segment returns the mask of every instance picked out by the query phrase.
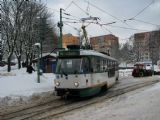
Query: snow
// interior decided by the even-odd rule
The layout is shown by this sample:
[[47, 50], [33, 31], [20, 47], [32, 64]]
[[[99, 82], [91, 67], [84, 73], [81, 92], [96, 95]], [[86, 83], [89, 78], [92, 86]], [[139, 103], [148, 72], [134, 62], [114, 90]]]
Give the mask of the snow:
[[[37, 93], [45, 92], [50, 91], [54, 91], [54, 82], [55, 76], [53, 73], [49, 73], [43, 74], [40, 78], [40, 83], [37, 83], [37, 72], [33, 72], [32, 74], [28, 74], [26, 71], [26, 68], [23, 68], [19, 70], [18, 71], [17, 66], [12, 66], [12, 71], [10, 72], [6, 72], [7, 70], [7, 66], [3, 66], [5, 67], [0, 67], [0, 98], [3, 98], [7, 96], [30, 96]], [[127, 69], [123, 70], [119, 70], [121, 78], [122, 77], [131, 75], [132, 69]]]
[[[98, 103], [88, 106], [69, 112], [57, 117], [56, 119], [63, 120], [68, 120], [72, 119], [77, 120], [132, 120], [136, 120], [134, 119], [143, 120], [149, 120], [153, 119], [155, 120], [159, 120], [160, 116], [160, 106], [159, 108], [160, 102], [160, 83], [158, 83], [152, 86], [139, 89], [125, 94], [117, 97], [102, 101]], [[17, 66], [13, 66], [11, 71], [10, 73], [6, 72], [7, 67], [5, 65], [4, 67], [0, 67], [0, 106], [4, 105], [4, 104], [8, 105], [13, 104], [18, 101], [26, 99], [27, 101], [31, 96], [38, 95], [38, 93], [41, 97], [41, 93], [54, 91], [54, 82], [55, 76], [53, 73], [43, 74], [40, 78], [40, 83], [37, 83], [37, 72], [34, 72], [31, 74], [26, 73], [26, 68], [23, 68], [19, 70], [18, 71]], [[122, 75], [121, 77], [129, 76], [132, 70], [133, 69], [123, 69], [125, 70], [120, 70], [120, 75]]]
[[119, 73], [120, 78], [125, 77], [132, 76], [132, 73], [133, 69], [121, 69], [120, 68]]
[[17, 66], [13, 66], [11, 72], [6, 72], [7, 66], [3, 66], [5, 67], [0, 67], [0, 101], [1, 101], [7, 97], [10, 97], [10, 99], [14, 98], [12, 99], [18, 98], [16, 99], [23, 97], [30, 97], [30, 96], [44, 92], [54, 91], [54, 83], [55, 75], [52, 73], [46, 73], [40, 76], [40, 83], [37, 83], [37, 72], [33, 72], [32, 74], [28, 74], [26, 71], [26, 68], [23, 68], [19, 70], [18, 71]]
[[160, 106], [159, 108], [160, 102], [160, 83], [157, 83], [157, 84], [151, 87], [142, 88], [135, 91], [133, 91], [117, 97], [109, 99], [109, 100], [102, 101], [98, 103], [69, 112], [57, 117], [56, 120], [68, 120], [72, 119], [77, 120], [120, 120], [159, 120], [160, 116]]

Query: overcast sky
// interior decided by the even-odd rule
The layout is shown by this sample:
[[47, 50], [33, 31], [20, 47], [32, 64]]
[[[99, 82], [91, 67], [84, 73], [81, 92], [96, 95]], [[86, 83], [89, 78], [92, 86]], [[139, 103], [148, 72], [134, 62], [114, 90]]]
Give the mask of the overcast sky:
[[[90, 16], [99, 18], [98, 23], [104, 24], [108, 23], [117, 22], [113, 24], [110, 24], [113, 26], [105, 25], [101, 26], [96, 24], [92, 24], [88, 25], [86, 29], [88, 33], [89, 37], [94, 36], [98, 36], [108, 34], [113, 34], [118, 37], [119, 37], [120, 41], [121, 42], [125, 42], [129, 37], [135, 33], [150, 31], [160, 28], [160, 16], [160, 0], [41, 0], [46, 4], [49, 9], [54, 15], [54, 20], [56, 24], [59, 20], [59, 9], [61, 8], [65, 9], [64, 13], [68, 13], [72, 16], [67, 16], [63, 14], [63, 17], [66, 17], [71, 19], [67, 19], [63, 18], [63, 21], [78, 22], [76, 21], [82, 18], [86, 18]], [[70, 33], [74, 35], [78, 35], [78, 31], [73, 28], [74, 26], [78, 29], [80, 29], [82, 25], [82, 23], [74, 23], [64, 22], [63, 33], [63, 34]], [[134, 20], [129, 20], [125, 22], [123, 22], [124, 20], [135, 17], [134, 18]], [[87, 25], [86, 22], [85, 25]], [[87, 14], [88, 11], [88, 16]], [[70, 20], [73, 19], [75, 20]], [[132, 29], [127, 29], [130, 28]]]

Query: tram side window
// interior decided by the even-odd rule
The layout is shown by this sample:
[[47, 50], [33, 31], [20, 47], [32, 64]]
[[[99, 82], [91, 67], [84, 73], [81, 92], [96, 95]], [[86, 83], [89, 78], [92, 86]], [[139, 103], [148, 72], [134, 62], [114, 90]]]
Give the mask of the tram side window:
[[100, 72], [104, 72], [104, 68], [103, 59], [100, 59]]
[[96, 67], [95, 63], [96, 63], [95, 59], [92, 55], [91, 60], [91, 71], [94, 72], [96, 71]]
[[91, 58], [92, 64], [93, 73], [94, 72], [100, 72], [100, 59], [97, 57], [93, 57]]
[[108, 64], [108, 70], [111, 66], [110, 61], [108, 59], [107, 66]]
[[85, 57], [84, 57], [82, 61], [82, 65], [81, 72], [86, 73], [88, 73], [90, 71], [89, 68], [89, 59]]
[[103, 72], [106, 72], [107, 70], [107, 60], [103, 60]]
[[96, 65], [95, 63], [96, 67], [96, 72], [100, 72], [101, 65], [100, 60], [100, 58], [95, 57], [96, 61]]

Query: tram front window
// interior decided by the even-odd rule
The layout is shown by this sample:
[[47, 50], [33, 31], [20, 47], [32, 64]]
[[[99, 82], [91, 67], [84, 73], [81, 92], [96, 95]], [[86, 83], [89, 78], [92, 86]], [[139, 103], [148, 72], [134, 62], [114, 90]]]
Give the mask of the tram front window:
[[77, 58], [73, 59], [73, 58], [71, 59], [58, 59], [56, 71], [57, 74], [62, 74], [66, 75], [71, 74], [78, 74], [86, 72], [88, 72], [89, 68], [88, 69], [89, 64], [87, 63], [86, 65], [86, 59], [82, 58]]

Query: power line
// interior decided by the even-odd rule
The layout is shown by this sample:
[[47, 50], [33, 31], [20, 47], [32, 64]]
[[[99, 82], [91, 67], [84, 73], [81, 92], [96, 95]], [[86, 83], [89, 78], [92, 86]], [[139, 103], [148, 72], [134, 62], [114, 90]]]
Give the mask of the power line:
[[155, 26], [160, 26], [160, 25], [149, 22], [138, 19], [132, 18], [124, 20], [125, 22], [128, 21], [135, 21], [143, 23], [148, 24]]
[[[124, 24], [130, 27], [133, 27], [131, 26], [123, 20], [122, 20], [108, 12], [107, 12], [104, 10], [95, 5], [91, 3], [90, 4], [91, 6], [106, 14], [110, 16]], [[86, 0], [83, 2], [88, 2]]]
[[73, 4], [76, 6], [88, 16], [90, 16], [89, 13], [84, 10], [80, 7], [73, 1]]
[[[72, 16], [70, 17], [76, 18], [80, 20], [80, 18], [71, 14], [66, 12], [62, 12], [63, 15]], [[46, 7], [49, 9], [54, 11], [55, 12], [59, 13], [60, 11], [52, 8]], [[64, 9], [64, 11], [65, 11], [65, 10]]]
[[155, 0], [151, 0], [153, 1], [150, 3], [139, 12], [133, 17], [131, 18], [135, 18], [139, 15], [151, 5], [153, 4]]
[[90, 4], [89, 1], [90, 0], [88, 0], [88, 4], [86, 10], [88, 13], [90, 9], [89, 4]]
[[67, 10], [73, 3], [73, 1], [71, 1], [67, 7], [64, 9]]
[[68, 20], [72, 20], [79, 21], [81, 20], [71, 18], [65, 17], [61, 17]]
[[73, 26], [66, 23], [63, 23], [75, 30], [79, 32], [80, 30], [77, 28]]
[[81, 22], [69, 21], [64, 21], [62, 22], [69, 23], [79, 23]]
[[69, 13], [63, 12], [64, 15], [70, 16], [74, 18], [80, 19], [82, 19]]
[[111, 34], [113, 34], [113, 32], [112, 32], [108, 29], [102, 26], [100, 26], [102, 29], [110, 33]]
[[108, 25], [108, 26], [113, 27], [115, 27], [125, 29], [135, 30], [138, 31], [136, 30], [141, 31], [149, 31], [147, 30], [138, 29], [134, 28], [131, 28], [119, 26]]
[[[118, 20], [122, 22], [122, 20], [121, 20], [115, 16], [109, 13], [102, 9], [91, 3], [90, 4], [90, 5], [104, 13]], [[86, 0], [84, 1], [87, 2]]]
[[133, 20], [144, 23], [156, 26], [160, 26], [160, 25], [151, 23], [149, 22], [144, 21], [137, 19], [133, 19]]

